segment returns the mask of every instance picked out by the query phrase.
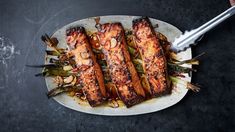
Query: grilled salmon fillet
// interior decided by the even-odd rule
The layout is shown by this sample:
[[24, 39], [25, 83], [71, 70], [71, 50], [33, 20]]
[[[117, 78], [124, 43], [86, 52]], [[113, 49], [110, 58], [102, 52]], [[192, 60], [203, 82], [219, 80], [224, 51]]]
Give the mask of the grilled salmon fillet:
[[162, 95], [170, 92], [170, 83], [168, 77], [167, 68], [167, 64], [162, 48], [160, 44], [153, 28], [148, 18], [141, 18], [133, 20], [133, 26], [132, 24], [133, 32], [133, 39], [135, 44], [137, 48], [140, 53], [143, 62], [142, 66], [144, 70], [144, 73], [147, 78], [149, 88], [147, 88], [148, 91], [153, 97]]
[[136, 104], [142, 102], [145, 96], [144, 88], [143, 90], [140, 80], [132, 62], [128, 51], [124, 34], [124, 30], [121, 24], [119, 23], [107, 23], [100, 25], [100, 29], [98, 29], [98, 34], [99, 42], [102, 47], [102, 51], [104, 54], [106, 62], [107, 60], [107, 65], [111, 76], [112, 82], [116, 85], [117, 91], [119, 97], [124, 103], [127, 107], [130, 107]]
[[74, 56], [77, 67], [78, 68], [80, 72], [81, 82], [83, 86], [82, 90], [86, 98], [90, 105], [94, 107], [95, 106], [102, 104], [105, 100], [106, 94], [103, 76], [100, 66], [99, 66], [93, 53], [90, 45], [84, 28], [82, 27], [74, 27], [76, 28], [71, 28], [66, 31], [66, 39], [68, 46], [72, 49], [70, 53]]

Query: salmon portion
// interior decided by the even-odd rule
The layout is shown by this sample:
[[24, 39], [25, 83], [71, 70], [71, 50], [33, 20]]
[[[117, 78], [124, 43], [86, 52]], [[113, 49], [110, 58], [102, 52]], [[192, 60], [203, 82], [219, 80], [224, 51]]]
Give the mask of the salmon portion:
[[96, 60], [90, 45], [84, 28], [82, 27], [75, 27], [77, 28], [72, 28], [67, 30], [66, 33], [67, 38], [66, 36], [68, 46], [72, 49], [70, 53], [74, 56], [77, 67], [78, 68], [80, 72], [81, 82], [83, 86], [82, 90], [87, 100], [92, 107], [102, 104], [105, 100], [106, 96], [106, 91], [104, 83], [103, 75], [100, 67]]
[[158, 96], [169, 93], [170, 91], [170, 83], [168, 78], [167, 67], [167, 63], [162, 48], [160, 44], [153, 28], [148, 18], [141, 18], [133, 21], [133, 39], [136, 46], [140, 54], [143, 61], [142, 68], [143, 66], [145, 76], [147, 77], [148, 82], [147, 82], [149, 87], [150, 87], [148, 92], [153, 96]]
[[119, 97], [124, 103], [127, 107], [130, 107], [134, 105], [143, 101], [145, 96], [145, 93], [142, 87], [140, 80], [132, 62], [131, 61], [129, 53], [127, 50], [127, 47], [125, 38], [124, 34], [124, 30], [121, 24], [119, 23], [105, 23], [107, 24], [102, 24], [101, 27], [98, 32], [99, 42], [102, 47], [102, 51], [104, 54], [106, 62], [107, 60], [107, 65], [111, 76], [112, 82], [116, 85], [117, 91]]

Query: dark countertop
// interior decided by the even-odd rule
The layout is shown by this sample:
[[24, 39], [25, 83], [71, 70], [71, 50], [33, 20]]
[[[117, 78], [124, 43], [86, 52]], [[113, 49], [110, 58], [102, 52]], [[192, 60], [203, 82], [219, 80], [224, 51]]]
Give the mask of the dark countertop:
[[0, 40], [4, 39], [5, 49], [12, 49], [3, 56], [8, 59], [2, 59], [3, 50], [3, 46], [0, 42], [0, 131], [5, 132], [18, 131], [22, 132], [35, 131], [69, 131], [67, 132], [82, 131], [149, 131], [170, 132], [211, 131], [215, 132], [220, 131], [226, 131], [230, 132], [235, 131], [235, 90], [235, 16], [234, 16], [205, 35], [205, 36], [198, 46], [193, 48], [193, 56], [206, 51], [206, 55], [201, 58], [201, 64], [197, 67], [198, 72], [193, 74], [193, 83], [199, 83], [202, 87], [199, 93], [188, 92], [184, 99], [177, 104], [167, 109], [154, 113], [142, 115], [126, 117], [111, 117], [90, 115], [74, 111], [62, 106], [53, 100], [48, 100], [45, 94], [47, 90], [44, 79], [34, 77], [34, 74], [40, 71], [39, 69], [24, 68], [26, 64], [43, 64], [45, 47], [41, 45], [40, 36], [44, 33], [52, 33], [61, 27], [76, 20], [93, 16], [117, 14], [136, 15], [148, 16], [171, 23], [182, 30], [190, 29], [199, 26], [223, 11], [229, 8], [228, 0], [166, 0], [145, 0], [140, 1], [128, 0], [111, 1], [107, 0], [103, 0], [99, 2], [84, 0], [85, 1], [68, 0], [64, 1], [60, 0], [42, 0], [38, 1], [24, 0], [17, 2], [14, 0], [0, 0]]

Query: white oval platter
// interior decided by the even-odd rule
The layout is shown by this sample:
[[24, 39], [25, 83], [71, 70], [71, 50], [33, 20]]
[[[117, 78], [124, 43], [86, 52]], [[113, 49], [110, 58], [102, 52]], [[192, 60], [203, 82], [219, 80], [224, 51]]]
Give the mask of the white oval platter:
[[[66, 94], [62, 94], [53, 98], [57, 101], [57, 102], [64, 106], [77, 111], [91, 114], [111, 116], [121, 116], [136, 115], [149, 113], [159, 111], [167, 108], [179, 102], [186, 94], [188, 90], [185, 86], [179, 84], [172, 90], [172, 94], [152, 99], [141, 103], [130, 108], [126, 108], [125, 106], [121, 106], [118, 108], [112, 108], [105, 105], [93, 108], [83, 102], [79, 102], [79, 100], [74, 97], [71, 97]], [[78, 26], [83, 26], [88, 31], [96, 31], [94, 17], [90, 17], [92, 18], [88, 18], [76, 21], [65, 26], [56, 31], [52, 36], [57, 38], [59, 42], [58, 46], [61, 47], [66, 48], [66, 42], [65, 37], [66, 39], [65, 33], [67, 28]], [[165, 35], [170, 43], [171, 42], [182, 33], [181, 31], [174, 26], [165, 22], [156, 19], [150, 18], [151, 23], [154, 25], [158, 24], [158, 28], [155, 28], [156, 31], [161, 33]], [[111, 15], [109, 16], [100, 16], [100, 23], [115, 22], [121, 22], [125, 30], [126, 29], [132, 29], [132, 20], [141, 17], [139, 16], [135, 16], [115, 15]], [[183, 60], [192, 58], [191, 49], [187, 49], [187, 50], [178, 54], [177, 53], [177, 57]], [[56, 87], [51, 77], [46, 77], [46, 83], [48, 90], [50, 90]], [[184, 80], [191, 82], [191, 78], [187, 75], [186, 74]], [[192, 67], [189, 64], [188, 67]], [[44, 63], [48, 63], [47, 61]]]

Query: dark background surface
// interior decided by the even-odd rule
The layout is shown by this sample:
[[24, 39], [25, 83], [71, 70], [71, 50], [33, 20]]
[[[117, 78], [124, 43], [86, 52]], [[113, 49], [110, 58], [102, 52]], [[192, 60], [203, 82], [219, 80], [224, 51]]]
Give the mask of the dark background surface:
[[[5, 60], [5, 64], [3, 64], [3, 59], [0, 60], [0, 132], [11, 131], [18, 131], [22, 132], [33, 131], [67, 131], [71, 132], [78, 131], [84, 131], [88, 132], [93, 131], [149, 131], [170, 132], [211, 131], [215, 132], [220, 131], [226, 131], [230, 132], [235, 131], [235, 108], [235, 65], [235, 16], [234, 16], [205, 35], [205, 36], [198, 46], [193, 48], [193, 55], [206, 51], [206, 55], [201, 58], [201, 63], [198, 67], [198, 72], [193, 75], [193, 83], [199, 83], [202, 87], [199, 93], [188, 92], [184, 99], [172, 107], [161, 111], [149, 114], [127, 117], [111, 117], [90, 115], [74, 111], [62, 106], [53, 100], [48, 100], [45, 94], [47, 90], [44, 79], [34, 77], [34, 74], [41, 71], [37, 69], [24, 68], [26, 64], [42, 64], [44, 60], [44, 47], [40, 41], [40, 37], [43, 33], [47, 33], [51, 34], [59, 28], [73, 21], [93, 16], [119, 14], [148, 16], [171, 23], [181, 30], [191, 29], [199, 26], [223, 11], [230, 7], [228, 0], [160, 0], [146, 0], [141, 1], [127, 0], [113, 1], [103, 0], [99, 2], [86, 0], [82, 1], [70, 0], [42, 0], [38, 1], [26, 0], [17, 1], [13, 0], [0, 0], [0, 34], [1, 38], [5, 37], [6, 42], [5, 45], [13, 45], [15, 49], [10, 58]], [[4, 47], [0, 44], [0, 48]], [[0, 51], [1, 55], [4, 52]]]

